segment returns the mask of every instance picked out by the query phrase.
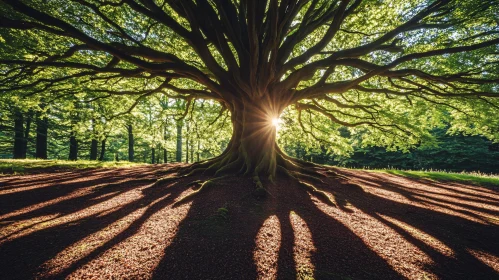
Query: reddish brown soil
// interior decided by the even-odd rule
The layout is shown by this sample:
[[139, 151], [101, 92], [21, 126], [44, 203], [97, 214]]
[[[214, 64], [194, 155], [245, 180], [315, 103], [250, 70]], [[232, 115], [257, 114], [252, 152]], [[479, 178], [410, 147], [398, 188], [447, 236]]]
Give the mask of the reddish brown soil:
[[181, 204], [173, 204], [192, 191], [190, 181], [209, 178], [200, 176], [152, 187], [152, 179], [169, 174], [167, 165], [115, 169], [61, 171], [24, 176], [0, 177], [0, 279], [62, 278], [87, 279], [323, 279], [499, 279], [499, 190], [477, 186], [415, 180], [385, 174], [336, 169], [348, 179], [327, 178], [324, 183], [313, 185], [327, 193], [334, 203], [321, 199], [293, 181], [280, 178], [274, 184], [263, 181], [270, 194], [264, 199], [256, 199], [253, 194], [254, 185], [249, 178], [228, 177]]

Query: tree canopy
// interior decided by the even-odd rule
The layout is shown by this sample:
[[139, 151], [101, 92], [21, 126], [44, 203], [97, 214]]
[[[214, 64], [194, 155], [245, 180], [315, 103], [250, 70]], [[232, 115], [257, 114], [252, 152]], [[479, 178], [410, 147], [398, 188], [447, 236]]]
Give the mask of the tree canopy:
[[190, 104], [195, 100], [215, 100], [230, 113], [233, 127], [232, 137], [224, 153], [215, 159], [196, 165], [192, 170], [273, 175], [278, 171], [296, 176], [305, 163], [296, 161], [284, 154], [275, 143], [276, 119], [282, 118], [282, 133], [324, 145], [334, 152], [349, 151], [349, 144], [341, 134], [357, 135], [363, 143], [405, 149], [430, 136], [430, 129], [450, 124], [450, 131], [484, 135], [490, 139], [498, 139], [499, 87], [499, 0], [417, 0], [395, 1], [371, 0], [181, 0], [28, 0], [2, 0], [0, 6], [0, 76], [0, 90], [3, 96], [37, 96], [45, 101], [72, 95], [80, 103], [110, 100], [127, 106], [127, 110], [112, 113], [113, 118], [131, 112], [143, 100], [158, 94]]

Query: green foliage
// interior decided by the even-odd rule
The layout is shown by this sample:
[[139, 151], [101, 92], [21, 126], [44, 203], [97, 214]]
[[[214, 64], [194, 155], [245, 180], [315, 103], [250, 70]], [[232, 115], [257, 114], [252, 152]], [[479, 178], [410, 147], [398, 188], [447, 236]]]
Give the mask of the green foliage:
[[[279, 134], [279, 144], [289, 153], [298, 157], [355, 166], [366, 164], [359, 155], [365, 152], [374, 166], [396, 163], [402, 167], [423, 167], [476, 169], [487, 164], [461, 161], [455, 158], [471, 159], [470, 155], [459, 155], [451, 142], [441, 145], [445, 151], [422, 148], [443, 138], [431, 130], [446, 128], [452, 134], [481, 135], [492, 141], [499, 141], [498, 99], [499, 7], [497, 0], [441, 1], [414, 0], [300, 1], [228, 1], [224, 6], [212, 1], [108, 1], [33, 0], [29, 1], [4, 1], [0, 3], [0, 157], [11, 157], [12, 123], [14, 111], [49, 117], [49, 158], [67, 159], [69, 135], [75, 135], [80, 144], [80, 158], [88, 158], [90, 140], [106, 141], [108, 149], [103, 159], [127, 158], [126, 126], [134, 126], [136, 160], [149, 162], [153, 148], [158, 156], [165, 148], [170, 154], [170, 161], [176, 148], [176, 125], [182, 125], [184, 149], [182, 158], [194, 161], [219, 155], [231, 138], [230, 116], [241, 101], [258, 102], [261, 95], [284, 104], [274, 104], [283, 121]], [[28, 157], [33, 156], [34, 129], [28, 133]], [[377, 156], [385, 150], [366, 147], [377, 146], [412, 154], [393, 153]], [[478, 149], [463, 149], [481, 159], [485, 151]], [[245, 12], [256, 3], [262, 4], [256, 13]], [[273, 18], [279, 19], [277, 31], [273, 27]], [[441, 162], [426, 160], [441, 157]]]
[[479, 171], [489, 173], [497, 173], [499, 170], [499, 151], [492, 149], [497, 145], [482, 137], [476, 136], [465, 136], [461, 134], [453, 135], [449, 135], [445, 133], [445, 129], [433, 130], [434, 141], [428, 143], [424, 143], [406, 153], [389, 151], [378, 147], [360, 147], [355, 150], [351, 157], [336, 157], [334, 163], [345, 166], [361, 168], [365, 167], [372, 168], [389, 168], [412, 169], [432, 169], [454, 171]]
[[367, 146], [360, 142], [353, 136], [343, 130], [343, 141], [351, 144], [352, 149], [350, 154], [345, 154], [330, 152], [320, 146], [314, 149], [307, 147], [306, 142], [300, 140], [295, 142], [281, 144], [288, 153], [294, 156], [319, 163], [336, 165], [355, 168], [368, 168], [372, 169], [383, 168], [411, 169], [415, 170], [426, 169], [446, 170], [458, 172], [465, 171], [477, 171], [489, 173], [499, 173], [499, 154], [498, 145], [483, 137], [477, 136], [467, 136], [459, 133], [454, 135], [447, 134], [445, 127], [431, 131], [431, 138], [406, 152], [400, 151], [388, 151], [384, 147]]
[[37, 105], [22, 105], [8, 101], [0, 103], [10, 106], [0, 108], [0, 126], [4, 125], [7, 129], [0, 130], [0, 158], [11, 158], [13, 141], [13, 110], [20, 108], [22, 113], [26, 115], [28, 111], [21, 108], [34, 108], [34, 114], [28, 141], [28, 158], [33, 158], [35, 153], [36, 126], [34, 116], [45, 116], [48, 120], [48, 156], [52, 159], [67, 159], [69, 148], [69, 136], [71, 131], [75, 131], [79, 144], [79, 158], [88, 159], [90, 155], [90, 143], [92, 139], [99, 141], [98, 146], [100, 151], [101, 141], [106, 140], [106, 152], [104, 156], [104, 161], [113, 161], [116, 155], [121, 160], [128, 160], [128, 151], [127, 126], [132, 125], [135, 143], [135, 161], [150, 162], [151, 148], [156, 148], [157, 157], [163, 162], [163, 148], [167, 151], [168, 161], [175, 161], [177, 122], [181, 121], [184, 138], [183, 159], [185, 159], [187, 140], [192, 153], [189, 157], [189, 161], [201, 160], [215, 156], [222, 152], [231, 133], [228, 121], [228, 115], [225, 111], [219, 116], [222, 108], [218, 103], [208, 100], [198, 100], [190, 103], [190, 107], [186, 109], [186, 103], [179, 100], [170, 99], [161, 94], [155, 94], [152, 98], [140, 101], [131, 113], [114, 116], [127, 109], [125, 105], [119, 102], [108, 99], [92, 102], [78, 102], [71, 96], [48, 103], [42, 102], [47, 105], [42, 109]]

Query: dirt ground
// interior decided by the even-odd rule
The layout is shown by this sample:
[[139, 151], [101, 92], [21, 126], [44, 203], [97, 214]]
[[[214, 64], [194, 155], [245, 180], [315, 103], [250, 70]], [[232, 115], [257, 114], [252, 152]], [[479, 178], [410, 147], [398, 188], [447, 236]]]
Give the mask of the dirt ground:
[[499, 190], [495, 188], [411, 179], [380, 173], [334, 169], [345, 177], [334, 177], [311, 183], [330, 197], [330, 201], [288, 179], [279, 178], [275, 184], [263, 181], [268, 191], [266, 198], [255, 197], [252, 178], [227, 177], [182, 203], [175, 203], [194, 190], [191, 181], [209, 179], [202, 176], [151, 186], [157, 177], [174, 175], [167, 170], [173, 165], [152, 165], [132, 168], [85, 170], [43, 170], [31, 175], [0, 177], [0, 279], [266, 279], [499, 279]]

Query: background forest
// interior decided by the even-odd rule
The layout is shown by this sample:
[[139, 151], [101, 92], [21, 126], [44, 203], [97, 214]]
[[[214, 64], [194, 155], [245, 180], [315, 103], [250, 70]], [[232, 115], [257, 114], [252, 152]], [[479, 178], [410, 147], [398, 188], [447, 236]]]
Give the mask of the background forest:
[[[50, 99], [46, 97], [37, 98], [12, 96], [3, 96], [0, 105], [0, 158], [18, 158], [79, 159], [109, 161], [128, 161], [151, 163], [180, 162], [194, 162], [213, 157], [219, 154], [225, 149], [231, 134], [230, 115], [217, 102], [202, 100], [174, 100], [160, 93], [134, 103], [126, 99], [86, 99], [84, 95], [61, 96]], [[289, 155], [318, 163], [360, 168], [436, 169], [454, 171], [478, 171], [495, 174], [499, 169], [499, 144], [482, 137], [448, 131], [448, 127], [438, 127], [433, 129], [430, 137], [424, 139], [416, 146], [402, 149], [379, 147], [374, 143], [366, 143], [359, 134], [354, 135], [345, 127], [339, 128], [340, 141], [332, 142], [315, 139], [296, 126], [293, 113], [287, 110], [278, 122], [278, 143]], [[332, 126], [326, 129], [337, 129]]]

